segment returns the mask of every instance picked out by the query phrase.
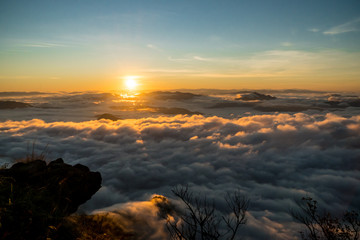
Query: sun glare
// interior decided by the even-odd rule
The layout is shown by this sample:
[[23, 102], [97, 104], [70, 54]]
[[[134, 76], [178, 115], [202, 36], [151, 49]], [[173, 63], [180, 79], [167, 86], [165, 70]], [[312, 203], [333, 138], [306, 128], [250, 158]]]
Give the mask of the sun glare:
[[124, 79], [124, 83], [127, 90], [133, 91], [137, 89], [138, 86], [137, 79], [140, 77], [136, 76], [125, 76]]

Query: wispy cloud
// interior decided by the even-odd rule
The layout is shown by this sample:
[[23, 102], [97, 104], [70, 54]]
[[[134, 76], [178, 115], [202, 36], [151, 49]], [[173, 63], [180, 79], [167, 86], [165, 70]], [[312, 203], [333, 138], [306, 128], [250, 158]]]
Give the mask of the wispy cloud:
[[268, 77], [273, 77], [280, 76], [276, 73], [246, 73], [242, 74], [230, 73], [226, 74], [220, 73], [200, 73], [198, 74], [194, 74], [191, 76], [197, 77], [216, 78], [249, 78]]
[[193, 56], [194, 61], [195, 60], [202, 61], [213, 61], [217, 59], [206, 58], [198, 56]]
[[147, 73], [191, 73], [198, 72], [193, 70], [187, 69], [163, 69], [155, 68], [153, 69], [142, 69], [142, 71], [140, 72]]
[[30, 76], [23, 75], [11, 76], [1, 76], [0, 74], [0, 79], [8, 79], [13, 80], [17, 79], [15, 80], [20, 79], [29, 79], [32, 77]]
[[308, 30], [308, 31], [312, 32], [316, 33], [314, 32], [318, 32], [321, 31], [317, 28], [311, 28], [309, 29]]
[[292, 46], [294, 45], [290, 42], [283, 42], [282, 41], [281, 46], [288, 47]]
[[147, 44], [146, 46], [151, 49], [161, 52], [163, 52], [163, 50], [157, 46], [152, 44]]
[[174, 58], [170, 56], [169, 58], [168, 56], [168, 60], [171, 61], [176, 62], [191, 61], [194, 59], [192, 58]]
[[353, 20], [337, 26], [333, 27], [328, 30], [323, 32], [323, 34], [328, 35], [335, 35], [350, 32], [360, 31], [360, 18], [358, 18]]
[[[360, 54], [355, 52], [353, 53], [333, 50], [319, 51], [316, 52], [312, 51], [292, 50], [284, 49], [276, 49], [234, 58], [213, 56], [193, 55], [187, 55], [176, 59], [169, 57], [170, 61], [187, 64], [190, 71], [177, 70], [163, 71], [159, 72], [168, 74], [179, 73], [192, 77], [230, 78], [255, 77], [299, 77], [297, 76], [308, 77], [317, 74], [321, 76], [337, 76], [341, 75], [350, 77], [359, 74], [360, 64], [359, 65]], [[291, 42], [283, 42], [281, 46], [288, 47], [292, 46]]]
[[215, 57], [207, 57], [197, 56], [193, 56], [192, 55], [191, 60], [205, 62], [222, 63], [232, 63], [232, 64], [236, 63], [240, 63], [241, 59], [237, 58], [233, 58]]
[[170, 61], [183, 62], [196, 61], [213, 62], [218, 62], [223, 60], [223, 58], [209, 58], [198, 56], [189, 56], [182, 58], [178, 58], [168, 57], [169, 62]]
[[25, 43], [20, 45], [24, 47], [41, 48], [47, 48], [62, 47], [66, 47], [66, 45], [57, 43], [47, 42], [31, 42], [29, 43]]

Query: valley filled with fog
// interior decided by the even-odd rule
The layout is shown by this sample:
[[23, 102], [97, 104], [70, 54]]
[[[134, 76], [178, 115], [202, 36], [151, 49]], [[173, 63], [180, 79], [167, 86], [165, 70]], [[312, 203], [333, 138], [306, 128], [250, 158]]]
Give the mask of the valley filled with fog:
[[103, 179], [102, 188], [82, 208], [82, 212], [111, 211], [125, 212], [138, 218], [149, 218], [151, 223], [145, 228], [154, 229], [148, 239], [161, 239], [163, 233], [157, 228], [162, 221], [156, 217], [155, 208], [149, 200], [153, 194], [161, 194], [172, 201], [171, 189], [178, 184], [188, 184], [191, 190], [214, 200], [220, 212], [225, 209], [224, 195], [236, 189], [249, 198], [251, 202], [248, 214], [248, 222], [241, 230], [246, 239], [293, 239], [299, 229], [289, 212], [303, 196], [316, 198], [322, 206], [337, 213], [353, 208], [358, 208], [360, 185], [360, 99], [358, 94], [320, 92], [300, 90], [264, 90], [260, 91], [230, 90], [180, 90], [170, 92], [126, 93], [73, 92], [69, 93], [15, 92], [0, 92], [0, 162], [10, 164], [30, 153], [34, 142], [36, 153], [46, 151], [47, 159], [51, 160], [61, 157], [67, 163], [73, 164], [80, 163], [101, 174]]

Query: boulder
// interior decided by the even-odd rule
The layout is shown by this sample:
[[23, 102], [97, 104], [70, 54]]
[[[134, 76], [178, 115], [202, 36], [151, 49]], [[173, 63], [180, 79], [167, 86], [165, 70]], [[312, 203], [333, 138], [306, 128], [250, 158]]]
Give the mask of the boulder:
[[276, 97], [269, 95], [262, 94], [257, 92], [251, 92], [253, 93], [249, 93], [240, 95], [241, 96], [235, 99], [236, 100], [249, 101], [253, 101], [268, 100], [272, 100], [276, 99]]
[[21, 108], [25, 108], [32, 107], [32, 105], [25, 103], [13, 101], [0, 101], [0, 109], [10, 109]]
[[79, 206], [91, 198], [98, 190], [101, 186], [102, 179], [100, 173], [90, 171], [88, 167], [80, 164], [73, 166], [65, 163], [60, 158], [47, 164], [41, 160], [36, 160], [26, 163], [21, 162], [14, 164], [10, 169], [0, 169], [0, 239], [20, 239], [26, 237], [26, 239], [44, 239], [50, 230], [56, 230], [63, 218], [75, 212]]
[[120, 118], [114, 115], [108, 113], [104, 113], [104, 114], [94, 116], [98, 119], [96, 120], [106, 119], [114, 121], [120, 120]]

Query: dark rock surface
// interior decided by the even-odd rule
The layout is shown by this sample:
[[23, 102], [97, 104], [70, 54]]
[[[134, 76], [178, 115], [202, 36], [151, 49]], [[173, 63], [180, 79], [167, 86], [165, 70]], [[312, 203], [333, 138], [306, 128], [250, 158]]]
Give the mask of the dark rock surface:
[[235, 99], [238, 100], [247, 101], [264, 100], [272, 100], [276, 99], [276, 97], [269, 95], [262, 94], [257, 92], [251, 92], [253, 93], [243, 94], [238, 98]]
[[184, 108], [175, 108], [177, 107], [172, 108], [160, 107], [157, 107], [153, 108], [155, 112], [160, 113], [172, 115], [182, 114], [193, 115], [202, 115], [202, 113], [200, 112], [195, 111], [195, 112], [189, 110]]
[[12, 101], [0, 101], [0, 109], [9, 109], [22, 108], [33, 107], [29, 104], [20, 102]]
[[64, 163], [62, 159], [58, 159], [47, 164], [45, 161], [37, 160], [26, 163], [21, 162], [14, 164], [10, 169], [0, 169], [0, 239], [32, 239], [44, 239], [51, 231], [55, 231], [59, 226], [63, 218], [75, 212], [79, 206], [91, 198], [94, 193], [96, 193], [101, 186], [102, 179], [100, 173], [96, 172], [91, 172], [86, 166], [79, 164], [73, 166]]
[[349, 105], [352, 107], [360, 107], [360, 99], [354, 99], [356, 100], [349, 101]]
[[201, 95], [191, 93], [177, 92], [179, 91], [174, 92], [162, 91], [155, 91], [157, 92], [152, 92], [147, 94], [147, 95], [152, 96], [158, 99], [167, 100], [179, 100], [179, 101], [183, 100], [187, 100], [192, 99], [196, 97], [200, 97]]
[[258, 103], [250, 102], [240, 102], [228, 101], [224, 101], [215, 104], [207, 108], [213, 109], [220, 108], [237, 108], [248, 107], [252, 107], [256, 105]]
[[258, 105], [260, 106], [255, 106], [254, 109], [259, 111], [266, 112], [300, 112], [312, 109], [315, 110], [322, 110], [320, 109], [315, 107], [303, 105]]
[[120, 120], [120, 118], [108, 113], [104, 113], [104, 114], [94, 116], [98, 119], [96, 120], [105, 119], [106, 119], [114, 121]]

